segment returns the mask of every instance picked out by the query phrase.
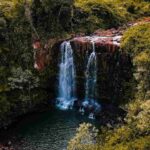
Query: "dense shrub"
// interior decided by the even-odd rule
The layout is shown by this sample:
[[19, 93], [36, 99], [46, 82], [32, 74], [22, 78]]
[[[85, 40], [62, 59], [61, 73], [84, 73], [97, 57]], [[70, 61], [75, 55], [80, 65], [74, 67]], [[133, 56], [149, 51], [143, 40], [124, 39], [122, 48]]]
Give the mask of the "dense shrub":
[[[32, 109], [34, 106], [42, 101], [47, 99], [47, 95], [46, 91], [42, 90], [41, 87], [42, 82], [39, 82], [40, 78], [40, 75], [36, 73], [33, 67], [33, 61], [32, 40], [32, 31], [28, 20], [25, 15], [24, 1], [13, 0], [0, 1], [0, 79], [1, 77], [0, 84], [0, 127], [5, 124], [5, 122], [9, 121], [18, 115], [25, 113]], [[7, 119], [8, 116], [12, 118]]]
[[64, 32], [68, 32], [72, 30], [72, 14], [73, 4], [73, 0], [44, 0], [42, 1], [38, 0], [34, 0], [31, 6], [31, 14], [33, 21], [33, 23], [36, 28], [41, 35], [41, 36], [45, 37], [48, 36], [48, 37], [52, 36], [53, 37], [62, 36], [66, 33]]
[[86, 150], [90, 148], [88, 147], [93, 148], [94, 148], [96, 143], [97, 133], [98, 135], [98, 130], [90, 124], [82, 123], [84, 124], [81, 124], [79, 128], [78, 127], [77, 132], [74, 138], [70, 140], [72, 141], [69, 142], [69, 144], [67, 148], [69, 150]]
[[130, 124], [132, 128], [136, 128], [140, 134], [144, 133], [149, 134], [150, 132], [150, 100], [143, 101], [139, 100], [137, 100], [132, 102], [128, 105], [128, 112], [129, 112], [126, 118], [126, 122], [127, 120], [128, 124]]
[[[51, 66], [42, 73], [40, 74], [33, 69], [33, 52], [31, 47], [33, 38], [38, 35], [36, 38], [40, 38], [45, 42], [49, 38], [54, 37], [65, 37], [73, 32], [81, 32], [90, 33], [99, 28], [104, 28], [117, 27], [131, 19], [139, 17], [143, 15], [149, 15], [149, 2], [129, 0], [125, 2], [108, 0], [41, 0], [1, 0], [0, 3], [0, 80], [0, 117], [5, 118], [6, 114], [17, 108], [21, 108], [26, 106], [26, 110], [27, 112], [29, 102], [33, 106], [41, 100], [47, 99], [47, 94], [43, 87], [46, 88], [48, 83], [47, 82], [50, 77], [56, 73], [56, 69]], [[146, 29], [148, 25], [144, 25], [141, 30], [145, 31], [144, 34], [140, 32], [136, 40], [135, 40], [137, 47], [133, 46], [134, 40], [132, 43], [133, 36], [127, 33], [127, 34], [131, 36], [129, 40], [125, 35], [123, 45], [127, 51], [139, 49], [134, 60], [138, 63], [148, 64], [149, 59], [149, 35], [147, 29]], [[143, 91], [147, 92], [145, 85], [150, 81], [145, 80], [143, 84], [141, 81]], [[143, 45], [139, 42], [139, 38], [144, 42]], [[34, 85], [38, 79], [39, 80], [38, 84]], [[143, 36], [147, 36], [143, 40], [142, 39]], [[145, 47], [147, 50], [142, 51]], [[133, 30], [137, 35], [137, 31]], [[34, 87], [32, 89], [30, 84]], [[146, 79], [149, 74], [147, 73]], [[20, 73], [17, 73], [19, 69]], [[41, 92], [34, 92], [39, 91]]]
[[145, 101], [135, 101], [129, 104], [128, 109], [128, 114], [126, 118], [125, 117], [126, 124], [119, 127], [115, 128], [112, 130], [105, 128], [100, 128], [98, 136], [96, 133], [95, 141], [96, 141], [94, 145], [93, 146], [92, 141], [89, 137], [89, 143], [91, 144], [86, 144], [82, 142], [81, 138], [82, 136], [82, 139], [85, 139], [91, 135], [93, 134], [92, 133], [88, 133], [92, 130], [88, 130], [92, 127], [86, 124], [82, 124], [78, 130], [78, 132], [74, 138], [69, 142], [68, 150], [135, 150], [133, 149], [140, 150], [147, 150], [150, 148], [150, 144], [149, 142], [150, 138], [149, 133], [150, 135], [150, 109], [149, 100]]
[[141, 24], [132, 27], [128, 30], [125, 33], [122, 39], [122, 43], [121, 46], [123, 50], [127, 52], [131, 55], [133, 59], [134, 68], [134, 76], [136, 80], [136, 85], [135, 87], [137, 91], [135, 97], [136, 95], [137, 99], [149, 99], [150, 97], [150, 77], [149, 79], [150, 73], [150, 51], [150, 24], [148, 23], [139, 23]]
[[[122, 49], [128, 52], [134, 57], [137, 57], [142, 51], [142, 58], [143, 56], [143, 52], [146, 52], [149, 56], [148, 52], [149, 54], [150, 46], [150, 24], [148, 23], [142, 23], [140, 24], [132, 27], [124, 33], [124, 35], [122, 39], [122, 43], [121, 45]], [[145, 61], [145, 58], [144, 59]]]
[[[81, 150], [79, 149], [88, 150], [149, 150], [150, 148], [150, 98], [150, 70], [150, 23], [140, 23], [139, 24], [128, 29], [125, 33], [122, 39], [122, 45], [121, 43], [122, 50], [130, 54], [132, 57], [134, 65], [134, 76], [136, 80], [136, 83], [133, 88], [136, 89], [135, 95], [136, 99], [128, 103], [125, 107], [128, 113], [124, 120], [126, 122], [117, 127], [115, 127], [111, 130], [106, 128], [100, 128], [98, 136], [94, 138], [97, 139], [95, 145], [86, 145], [80, 142], [78, 136], [75, 136], [76, 145], [72, 140], [69, 144], [69, 150], [72, 150], [71, 147], [74, 146], [74, 150]], [[76, 135], [83, 135], [82, 137], [84, 140], [85, 133], [81, 130]], [[86, 127], [86, 124], [81, 125]]]
[[87, 31], [92, 32], [93, 30], [102, 27], [100, 28], [105, 28], [118, 27], [118, 26], [123, 24], [130, 20], [133, 20], [142, 16], [149, 16], [150, 14], [150, 3], [146, 2], [145, 2], [142, 0], [137, 1], [135, 0], [129, 0], [125, 1], [119, 0], [112, 1], [114, 0], [85, 0], [87, 1], [81, 0], [75, 0], [75, 10], [77, 9], [79, 11], [75, 11], [73, 18], [76, 24], [74, 25], [78, 25], [78, 26], [80, 30], [81, 27], [82, 31]]
[[[82, 13], [81, 14], [81, 23], [83, 28], [87, 28], [87, 30], [90, 30], [91, 28], [91, 32], [94, 29], [102, 27], [103, 28], [107, 28], [116, 27], [124, 23], [128, 20], [129, 15], [126, 11], [122, 6], [117, 4], [118, 3], [112, 3], [114, 2], [107, 0], [109, 1], [101, 0], [103, 1], [95, 0], [94, 1], [90, 0], [85, 1], [79, 0], [75, 0], [75, 7], [79, 9]], [[76, 14], [78, 15], [77, 17], [80, 17], [80, 14]], [[82, 14], [87, 14], [83, 16], [85, 17], [82, 17]], [[76, 16], [73, 17], [75, 17], [74, 19], [76, 20]], [[85, 25], [88, 24], [88, 26]], [[83, 21], [83, 25], [82, 23]]]

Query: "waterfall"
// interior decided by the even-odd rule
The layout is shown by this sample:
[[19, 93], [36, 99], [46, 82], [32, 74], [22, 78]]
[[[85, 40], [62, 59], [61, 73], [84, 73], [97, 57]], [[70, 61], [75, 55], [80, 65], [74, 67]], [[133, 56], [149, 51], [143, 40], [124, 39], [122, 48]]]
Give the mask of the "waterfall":
[[72, 48], [70, 44], [71, 43], [66, 41], [61, 44], [61, 61], [59, 65], [59, 85], [58, 90], [57, 107], [58, 107], [63, 110], [65, 110], [71, 108], [72, 108], [75, 98], [75, 68], [73, 56], [73, 52]]
[[84, 108], [89, 107], [93, 108], [94, 112], [91, 112], [89, 116], [90, 119], [94, 119], [94, 115], [93, 113], [100, 110], [100, 106], [97, 102], [96, 100], [96, 96], [97, 88], [96, 90], [97, 78], [97, 58], [95, 50], [95, 44], [93, 40], [92, 43], [92, 50], [93, 50], [88, 59], [87, 65], [86, 68], [86, 76], [85, 93], [85, 98], [83, 102], [83, 106]]
[[96, 43], [92, 42], [92, 47], [93, 51], [90, 55], [88, 61], [86, 69], [86, 81], [85, 94], [85, 98], [86, 100], [90, 99], [94, 99], [96, 95], [96, 89], [97, 73], [97, 59], [95, 51], [95, 44]]

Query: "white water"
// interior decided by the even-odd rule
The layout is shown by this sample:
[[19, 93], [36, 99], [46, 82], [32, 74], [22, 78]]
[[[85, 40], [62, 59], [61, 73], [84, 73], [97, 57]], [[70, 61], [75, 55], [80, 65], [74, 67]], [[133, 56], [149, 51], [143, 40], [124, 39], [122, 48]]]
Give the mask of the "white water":
[[96, 95], [96, 89], [97, 73], [97, 57], [95, 51], [95, 45], [93, 41], [92, 43], [92, 47], [93, 51], [90, 55], [88, 61], [86, 71], [86, 80], [85, 95], [85, 99], [94, 99]]
[[61, 44], [61, 60], [59, 68], [60, 69], [59, 74], [59, 83], [57, 103], [57, 107], [58, 107], [63, 110], [65, 110], [71, 108], [72, 108], [75, 98], [75, 68], [73, 56], [73, 52], [72, 48], [70, 44], [71, 43], [66, 41]]
[[94, 36], [91, 36], [79, 37], [73, 39], [76, 40], [80, 38], [84, 39], [86, 41], [91, 41], [92, 43], [95, 42], [95, 43], [99, 41], [103, 40], [106, 41], [104, 40], [110, 38], [108, 37], [112, 38], [112, 41], [113, 45], [121, 46], [120, 45], [120, 43], [122, 36], [118, 35], [120, 36], [113, 36], [115, 37], [107, 36], [102, 36], [92, 35]]
[[[92, 42], [92, 47], [93, 51], [90, 55], [88, 59], [88, 61], [86, 69], [86, 77], [85, 94], [85, 98], [82, 104], [84, 108], [89, 107], [93, 107], [95, 112], [100, 110], [100, 106], [97, 102], [96, 97], [97, 88], [96, 90], [97, 78], [97, 58], [95, 50], [95, 45], [94, 41], [90, 41]], [[90, 113], [89, 116], [90, 119], [94, 119], [94, 114], [92, 113]]]

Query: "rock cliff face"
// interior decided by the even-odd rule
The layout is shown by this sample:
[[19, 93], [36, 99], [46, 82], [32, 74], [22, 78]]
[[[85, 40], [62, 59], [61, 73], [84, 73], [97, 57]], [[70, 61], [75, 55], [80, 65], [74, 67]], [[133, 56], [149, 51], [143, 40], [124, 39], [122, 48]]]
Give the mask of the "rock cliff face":
[[[119, 104], [125, 97], [125, 99], [130, 96], [125, 93], [125, 90], [130, 87], [126, 84], [132, 79], [132, 63], [129, 55], [126, 53], [120, 50], [120, 42], [122, 35], [123, 30], [124, 29], [120, 28], [118, 30], [114, 29], [106, 30], [98, 30], [90, 36], [77, 36], [71, 39], [69, 39], [72, 47], [73, 48], [77, 78], [77, 95], [80, 99], [84, 98], [85, 91], [85, 84], [86, 68], [87, 60], [92, 51], [92, 42], [96, 43], [95, 44], [95, 50], [97, 57], [97, 93], [97, 98], [101, 102], [108, 103], [112, 103]], [[63, 40], [59, 40], [61, 41], [55, 43], [52, 48], [51, 53], [51, 58], [52, 60], [50, 64], [54, 69], [55, 67], [56, 74], [57, 76], [58, 70], [58, 65], [60, 61], [60, 44], [61, 44]], [[35, 57], [35, 68], [39, 70], [43, 70], [44, 69], [46, 65], [45, 61], [47, 56], [41, 55], [43, 57]], [[45, 49], [40, 47], [39, 50], [37, 50], [36, 55], [40, 56], [41, 52], [39, 51], [44, 51], [45, 53]], [[43, 64], [43, 66], [42, 67], [38, 64]], [[43, 62], [43, 60], [44, 56], [45, 58]], [[36, 46], [35, 49], [38, 49]]]
[[[94, 42], [96, 55], [97, 55], [97, 78], [98, 76], [97, 83], [97, 99], [102, 102], [107, 103], [113, 103], [118, 104], [121, 102], [125, 102], [125, 100], [128, 100], [134, 95], [132, 91], [135, 85], [134, 79], [135, 81], [133, 70], [132, 60], [129, 52], [121, 49], [120, 44], [121, 39], [124, 33], [128, 27], [140, 25], [144, 22], [148, 23], [150, 18], [145, 18], [144, 20], [136, 21], [138, 22], [129, 23], [125, 26], [121, 27], [117, 29], [112, 28], [107, 30], [99, 29], [89, 36], [82, 35], [73, 35], [72, 39], [67, 39], [68, 42], [69, 40], [73, 49], [76, 69], [77, 77], [77, 92], [80, 99], [84, 98], [85, 92], [85, 84], [86, 68], [87, 60], [92, 51], [93, 51], [92, 46], [92, 42]], [[60, 61], [60, 44], [65, 40], [61, 39], [57, 40], [54, 40], [58, 42], [52, 42], [55, 43], [51, 47], [51, 51], [50, 55], [45, 54], [40, 58], [35, 57], [35, 66], [38, 70], [38, 64], [37, 62], [42, 62], [43, 66], [39, 68], [39, 70], [43, 70], [46, 66], [48, 62], [46, 58], [50, 56], [51, 61], [50, 65], [54, 69], [57, 76], [58, 72], [58, 65]], [[37, 50], [35, 54], [38, 56], [43, 50], [45, 53], [45, 45]], [[48, 41], [51, 43], [51, 40]]]
[[138, 99], [144, 100], [148, 100], [150, 97], [150, 83], [149, 79], [150, 73], [149, 69], [150, 65], [150, 24], [150, 18], [146, 18], [144, 21], [144, 22], [137, 23], [126, 32], [125, 33], [123, 36], [121, 46], [122, 49], [130, 54], [132, 57], [133, 64], [134, 68], [134, 72], [133, 72], [136, 83], [135, 86], [135, 97]]
[[72, 47], [74, 51], [75, 60], [77, 75], [77, 92], [79, 97], [83, 98], [84, 94], [85, 84], [84, 86], [85, 81], [86, 69], [86, 65], [88, 57], [92, 51], [92, 45], [91, 41], [95, 42], [95, 49], [97, 56], [97, 98], [100, 102], [109, 103], [113, 103], [117, 104], [126, 97], [126, 93], [125, 92], [127, 87], [126, 83], [131, 81], [132, 77], [132, 64], [130, 56], [126, 53], [125, 53], [120, 50], [120, 45], [121, 33], [116, 31], [117, 30], [110, 30], [106, 31], [97, 31], [94, 35], [90, 36], [82, 37], [77, 37], [71, 40]]

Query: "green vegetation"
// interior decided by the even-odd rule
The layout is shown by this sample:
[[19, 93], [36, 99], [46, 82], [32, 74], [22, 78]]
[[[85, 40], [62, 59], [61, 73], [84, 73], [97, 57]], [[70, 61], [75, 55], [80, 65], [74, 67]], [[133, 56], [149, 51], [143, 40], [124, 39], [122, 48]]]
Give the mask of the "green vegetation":
[[[105, 28], [116, 27], [126, 22], [129, 18], [129, 13], [125, 10], [127, 9], [118, 4], [120, 3], [114, 3], [113, 1], [97, 0], [90, 0], [84, 1], [80, 0], [76, 0], [75, 2], [75, 6], [80, 9], [80, 10], [84, 15], [85, 13], [85, 18], [82, 18], [80, 19], [81, 21], [81, 23], [80, 23], [82, 27], [88, 30], [91, 30], [91, 33], [93, 29], [100, 28]], [[80, 16], [81, 15], [77, 16], [80, 17]], [[82, 20], [83, 19], [83, 22]]]
[[[44, 42], [51, 38], [65, 38], [71, 37], [72, 34], [83, 33], [91, 33], [95, 30], [101, 28], [105, 29], [110, 28], [116, 28], [130, 21], [133, 21], [141, 17], [150, 16], [150, 0], [128, 0], [124, 1], [120, 0], [42, 0], [1, 0], [0, 3], [0, 128], [8, 125], [13, 118], [26, 113], [32, 110], [39, 104], [44, 104], [48, 101], [49, 94], [45, 89], [49, 88], [47, 81], [53, 76], [55, 75], [56, 69], [52, 66], [47, 67], [42, 73], [36, 72], [33, 66], [34, 62], [33, 57], [34, 54], [32, 46], [32, 40], [39, 39]], [[138, 25], [131, 27], [125, 33], [122, 39], [121, 47], [123, 51], [127, 52], [132, 56], [134, 67], [133, 74], [134, 72], [135, 82], [130, 85], [126, 84], [133, 87], [135, 92], [134, 95], [135, 99], [125, 106], [121, 106], [128, 111], [128, 113], [125, 119], [125, 124], [119, 125], [112, 130], [104, 128], [99, 130], [99, 132], [89, 124], [84, 124], [80, 126], [75, 137], [69, 142], [68, 150], [149, 150], [150, 148], [150, 99], [150, 23], [142, 23]], [[130, 89], [126, 92], [131, 92]]]
[[[99, 134], [97, 134], [98, 132], [92, 125], [86, 124], [81, 124], [74, 138], [70, 141], [68, 146], [68, 150], [149, 150], [150, 148], [150, 144], [149, 142], [150, 138], [149, 133], [150, 135], [150, 101], [148, 100], [146, 101], [137, 101], [133, 102], [128, 105], [128, 114], [126, 118], [125, 119], [125, 125], [121, 125], [120, 127], [115, 127], [114, 129], [102, 128], [99, 130]], [[96, 136], [92, 136], [93, 134], [92, 130], [96, 131], [94, 135]], [[84, 140], [89, 139], [88, 143]]]
[[42, 83], [47, 82], [41, 80], [42, 74], [39, 75], [34, 69], [33, 66], [34, 61], [33, 60], [32, 40], [32, 33], [31, 28], [29, 22], [25, 16], [24, 12], [25, 10], [23, 1], [13, 1], [7, 0], [9, 1], [4, 1], [0, 2], [0, 79], [1, 77], [0, 86], [0, 127], [7, 125], [7, 123], [17, 116], [25, 113], [34, 108], [35, 105], [39, 103], [46, 103], [42, 100], [46, 100], [48, 95], [42, 87], [41, 89]]
[[83, 123], [83, 125], [82, 123], [78, 129], [77, 128], [77, 133], [75, 137], [70, 141], [68, 146], [68, 150], [72, 150], [76, 149], [79, 150], [84, 150], [88, 147], [87, 146], [91, 145], [89, 146], [94, 148], [96, 143], [96, 138], [98, 134], [98, 130], [90, 124]]
[[142, 99], [149, 99], [150, 97], [150, 78], [149, 80], [150, 72], [150, 50], [150, 24], [148, 23], [142, 23], [138, 25], [130, 28], [130, 29], [126, 31], [122, 39], [122, 44], [121, 46], [123, 50], [127, 52], [133, 57], [134, 69], [134, 74], [136, 81], [137, 87], [136, 91], [137, 89], [136, 97]]
[[[132, 27], [124, 33], [124, 35], [122, 39], [122, 46], [121, 46], [123, 50], [124, 50], [131, 54], [135, 59], [135, 62], [137, 58], [140, 62], [147, 61], [148, 61], [144, 55], [144, 53], [148, 53], [146, 54], [149, 55], [150, 43], [150, 24], [148, 23], [142, 23], [136, 26]], [[140, 54], [142, 58], [138, 58], [140, 57]], [[143, 57], [143, 61], [142, 59]]]
[[121, 43], [122, 50], [128, 52], [132, 57], [134, 66], [134, 70], [133, 70], [136, 83], [133, 84], [135, 93], [135, 99], [131, 101], [123, 107], [127, 110], [128, 113], [124, 120], [125, 120], [125, 123], [118, 126], [114, 126], [112, 130], [105, 127], [101, 127], [98, 134], [95, 138], [95, 144], [91, 144], [92, 140], [87, 144], [81, 141], [81, 137], [86, 140], [87, 135], [90, 135], [89, 131], [90, 131], [91, 126], [84, 124], [80, 126], [77, 133], [74, 138], [70, 141], [68, 146], [68, 150], [149, 150], [150, 148], [150, 91], [150, 58], [150, 23], [139, 23], [141, 24], [132, 27], [127, 30], [124, 35], [122, 39], [122, 45]]
[[75, 14], [73, 19], [78, 23], [77, 26], [79, 27], [80, 31], [91, 32], [96, 29], [99, 28], [108, 28], [117, 27], [126, 23], [130, 20], [133, 20], [140, 17], [145, 16], [149, 16], [150, 14], [150, 5], [149, 3], [142, 0], [128, 0], [123, 2], [120, 0], [75, 0], [75, 6], [77, 9], [78, 10], [75, 9], [74, 14]]

